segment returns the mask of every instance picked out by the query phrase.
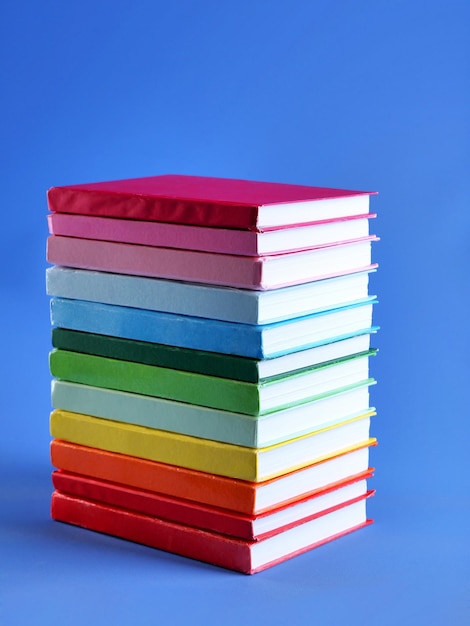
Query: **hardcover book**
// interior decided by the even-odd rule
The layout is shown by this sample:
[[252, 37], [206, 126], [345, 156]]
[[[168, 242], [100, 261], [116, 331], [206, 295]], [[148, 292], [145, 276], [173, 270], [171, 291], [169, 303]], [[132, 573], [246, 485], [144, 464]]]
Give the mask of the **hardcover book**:
[[50, 370], [52, 375], [60, 380], [103, 388], [140, 394], [255, 416], [264, 414], [315, 400], [324, 394], [369, 381], [369, 356], [374, 355], [374, 351], [306, 369], [283, 377], [274, 378], [261, 383], [249, 383], [189, 372], [61, 350], [53, 350], [50, 354]]
[[47, 261], [54, 265], [122, 274], [162, 278], [259, 290], [274, 289], [372, 269], [377, 266], [371, 263], [371, 243], [378, 238], [372, 236], [353, 243], [327, 246], [304, 251], [260, 257], [247, 257], [196, 251], [157, 247], [56, 236], [49, 236], [47, 244]]
[[370, 474], [359, 479], [353, 478], [310, 496], [300, 498], [287, 504], [257, 515], [246, 515], [201, 504], [95, 479], [58, 470], [52, 473], [52, 481], [56, 490], [67, 495], [94, 501], [192, 527], [250, 540], [260, 540], [272, 533], [282, 531], [300, 522], [304, 523], [316, 516], [367, 494], [367, 479]]
[[371, 522], [366, 518], [365, 496], [358, 498], [280, 532], [275, 532], [258, 541], [250, 541], [198, 529], [81, 498], [72, 497], [55, 491], [52, 498], [51, 514], [53, 519], [111, 535], [244, 573], [252, 574], [284, 561], [362, 527]]
[[96, 302], [163, 312], [249, 324], [265, 324], [306, 315], [373, 299], [368, 293], [369, 274], [364, 272], [268, 291], [257, 291], [177, 281], [67, 268], [55, 266], [46, 270], [46, 287], [48, 295], [58, 297]]
[[175, 175], [165, 175], [144, 178], [57, 187], [48, 190], [48, 205], [51, 212], [165, 222], [243, 229], [261, 228], [291, 224], [299, 224], [369, 213], [369, 192], [332, 189], [326, 188], [219, 178]]
[[51, 298], [51, 324], [57, 327], [135, 340], [219, 353], [255, 358], [271, 358], [337, 341], [370, 332], [372, 325], [372, 309], [375, 301], [353, 305], [281, 322], [256, 326], [132, 308], [61, 298]]
[[370, 351], [370, 333], [376, 333], [376, 327], [370, 329], [362, 334], [331, 343], [269, 359], [256, 359], [179, 347], [65, 329], [55, 327], [52, 331], [52, 343], [53, 347], [69, 351], [100, 356], [187, 371], [255, 383], [312, 366], [333, 361]]
[[332, 393], [320, 395], [316, 400], [269, 413], [261, 417], [256, 417], [179, 402], [85, 385], [55, 380], [52, 384], [52, 406], [57, 409], [132, 424], [253, 448], [261, 448], [312, 432], [321, 428], [345, 421], [369, 411], [369, 381], [360, 384], [342, 388]]
[[301, 226], [279, 227], [260, 230], [233, 230], [157, 222], [141, 221], [59, 213], [53, 213], [48, 216], [49, 232], [53, 235], [118, 242], [160, 247], [167, 247], [246, 256], [260, 256], [290, 252], [341, 242], [346, 243], [369, 236], [369, 219], [377, 216], [371, 214], [318, 222]]
[[51, 413], [50, 430], [53, 437], [86, 446], [206, 472], [254, 482], [264, 481], [350, 450], [369, 441], [370, 417], [376, 413], [372, 410], [358, 417], [279, 444], [257, 449], [233, 445], [155, 429], [88, 416], [56, 409]]
[[314, 496], [327, 488], [332, 488], [346, 481], [366, 478], [372, 471], [369, 467], [369, 446], [375, 445], [375, 440], [360, 444], [347, 452], [337, 454], [330, 457], [272, 479], [258, 482], [240, 480], [118, 453], [111, 452], [55, 439], [50, 446], [52, 465], [64, 471], [147, 491], [252, 516], [256, 516], [304, 497]]

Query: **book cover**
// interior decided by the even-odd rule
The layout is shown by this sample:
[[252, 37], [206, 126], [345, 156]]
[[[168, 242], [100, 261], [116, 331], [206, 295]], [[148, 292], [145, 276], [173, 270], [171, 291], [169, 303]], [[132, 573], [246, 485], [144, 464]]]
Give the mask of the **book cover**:
[[315, 400], [257, 417], [180, 402], [62, 381], [54, 380], [52, 384], [52, 406], [57, 409], [172, 432], [253, 448], [265, 447], [359, 416], [369, 409], [369, 387], [371, 381], [342, 388], [332, 393], [322, 395]]
[[353, 448], [369, 441], [370, 417], [376, 413], [371, 411], [354, 419], [275, 445], [257, 449], [233, 445], [145, 427], [103, 419], [56, 409], [51, 413], [50, 430], [52, 436], [69, 442], [146, 459], [243, 480], [258, 482], [281, 475]]
[[375, 355], [374, 351], [306, 369], [296, 373], [259, 383], [250, 383], [138, 363], [55, 349], [50, 354], [49, 360], [51, 374], [58, 379], [74, 383], [150, 396], [255, 416], [262, 415], [321, 398], [325, 394], [357, 384], [369, 383], [369, 357]]
[[296, 251], [339, 242], [344, 243], [364, 238], [369, 234], [369, 220], [377, 215], [371, 214], [323, 221], [305, 225], [259, 230], [233, 230], [157, 222], [141, 221], [61, 213], [48, 214], [49, 233], [53, 235], [110, 241], [160, 247], [167, 247], [246, 256], [258, 256]]
[[243, 515], [235, 512], [133, 488], [62, 471], [57, 470], [52, 473], [52, 480], [54, 488], [61, 493], [117, 507], [192, 527], [250, 540], [261, 540], [271, 533], [285, 530], [300, 522], [304, 523], [319, 514], [363, 496], [367, 493], [367, 479], [371, 473], [359, 479], [353, 478], [308, 497], [303, 497], [259, 515]]
[[46, 270], [46, 289], [48, 295], [78, 300], [83, 300], [163, 312], [249, 324], [266, 324], [307, 315], [373, 299], [368, 293], [369, 274], [364, 272], [268, 291], [258, 291], [200, 284], [164, 279], [150, 278], [54, 266]]
[[97, 216], [118, 217], [126, 219], [177, 223], [243, 229], [290, 224], [307, 223], [320, 220], [368, 213], [369, 196], [371, 192], [331, 189], [329, 188], [206, 177], [174, 175], [164, 175], [142, 178], [56, 187], [50, 188], [47, 195], [49, 209], [53, 212]]
[[377, 328], [372, 328], [363, 334], [302, 351], [269, 359], [258, 359], [172, 346], [66, 329], [57, 327], [52, 329], [52, 347], [65, 350], [164, 367], [255, 383], [312, 366], [330, 362], [356, 354], [361, 354], [370, 350], [370, 333], [375, 333]]
[[52, 325], [62, 328], [199, 350], [261, 359], [280, 356], [292, 352], [304, 350], [370, 332], [372, 328], [372, 309], [375, 301], [353, 305], [281, 322], [258, 326], [227, 322], [98, 303], [54, 297], [50, 301]]
[[50, 443], [51, 462], [53, 466], [64, 471], [147, 491], [252, 516], [263, 513], [303, 497], [313, 496], [326, 488], [334, 487], [345, 481], [365, 478], [372, 470], [369, 466], [369, 447], [377, 443], [372, 439], [351, 449], [272, 479], [256, 482], [241, 480], [136, 457], [54, 439]]
[[70, 496], [55, 491], [52, 496], [51, 515], [53, 519], [136, 542], [155, 548], [171, 552], [244, 573], [252, 574], [300, 554], [369, 524], [366, 516], [365, 496], [286, 530], [272, 534], [260, 541], [249, 541], [199, 529], [80, 498]]

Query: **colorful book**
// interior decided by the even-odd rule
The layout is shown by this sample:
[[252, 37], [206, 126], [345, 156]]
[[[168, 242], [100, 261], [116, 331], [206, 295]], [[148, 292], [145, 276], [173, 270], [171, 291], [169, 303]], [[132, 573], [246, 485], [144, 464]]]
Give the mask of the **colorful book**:
[[284, 531], [273, 533], [260, 541], [245, 540], [202, 530], [84, 499], [66, 495], [55, 491], [52, 497], [51, 515], [53, 519], [122, 538], [152, 547], [248, 574], [255, 573], [286, 560], [367, 525], [370, 521], [366, 517], [365, 497], [356, 500], [317, 516], [307, 522], [298, 524]]
[[361, 497], [367, 495], [367, 479], [371, 474], [360, 479], [354, 478], [310, 496], [302, 498], [259, 515], [246, 515], [201, 504], [95, 479], [58, 470], [52, 473], [52, 481], [56, 490], [67, 495], [89, 500], [200, 529], [249, 540], [260, 540], [272, 533], [286, 530], [300, 522], [304, 523], [320, 514]]
[[147, 491], [252, 516], [258, 515], [305, 497], [313, 496], [328, 488], [332, 488], [346, 481], [367, 478], [371, 471], [369, 467], [369, 446], [375, 445], [375, 440], [370, 440], [348, 451], [269, 480], [258, 482], [245, 481], [139, 458], [123, 454], [119, 454], [55, 439], [50, 446], [52, 465], [64, 471]]
[[307, 223], [356, 215], [363, 215], [369, 212], [369, 192], [332, 189], [327, 188], [207, 177], [172, 175], [165, 175], [144, 178], [66, 186], [51, 188], [48, 192], [48, 206], [52, 212], [164, 222], [242, 229], [251, 229]]
[[340, 308], [291, 320], [258, 326], [226, 322], [112, 305], [60, 298], [51, 298], [51, 325], [62, 328], [168, 345], [253, 358], [269, 358], [322, 345], [370, 332], [372, 325], [372, 309], [375, 301]]
[[48, 214], [49, 233], [53, 235], [118, 242], [160, 247], [166, 247], [245, 256], [262, 256], [297, 251], [334, 243], [347, 243], [369, 236], [369, 219], [377, 216], [372, 214], [321, 221], [299, 226], [269, 228], [262, 230], [239, 230], [133, 220], [61, 213]]
[[369, 274], [365, 272], [268, 291], [257, 291], [199, 284], [186, 282], [66, 268], [55, 266], [46, 270], [46, 287], [48, 295], [65, 298], [103, 303], [247, 324], [265, 324], [328, 310], [354, 303], [374, 300], [368, 293]]
[[369, 410], [369, 381], [358, 385], [342, 388], [334, 393], [324, 394], [314, 401], [256, 417], [179, 402], [85, 385], [55, 380], [52, 384], [52, 404], [54, 408], [110, 420], [138, 425], [251, 448], [259, 448], [279, 443], [358, 416]]
[[255, 383], [312, 366], [331, 362], [357, 354], [368, 352], [370, 348], [370, 332], [376, 332], [376, 327], [363, 334], [327, 344], [270, 359], [254, 359], [232, 355], [204, 351], [133, 340], [59, 328], [52, 328], [52, 344], [54, 348], [158, 366]]
[[369, 383], [369, 358], [375, 351], [371, 351], [328, 364], [315, 366], [296, 373], [259, 383], [250, 383], [166, 368], [55, 349], [51, 352], [49, 360], [51, 374], [61, 380], [90, 386], [140, 394], [255, 416], [262, 415], [321, 398], [325, 394], [362, 383]]
[[376, 268], [371, 262], [371, 243], [377, 239], [372, 236], [358, 242], [317, 248], [305, 251], [261, 257], [248, 257], [157, 247], [56, 236], [49, 236], [47, 244], [47, 261], [54, 265], [122, 274], [162, 278], [259, 290], [274, 289]]
[[188, 468], [209, 473], [256, 482], [267, 480], [352, 449], [369, 441], [370, 417], [376, 413], [372, 410], [356, 418], [283, 443], [257, 449], [233, 445], [145, 427], [103, 419], [56, 409], [51, 413], [50, 430], [53, 437], [77, 444]]

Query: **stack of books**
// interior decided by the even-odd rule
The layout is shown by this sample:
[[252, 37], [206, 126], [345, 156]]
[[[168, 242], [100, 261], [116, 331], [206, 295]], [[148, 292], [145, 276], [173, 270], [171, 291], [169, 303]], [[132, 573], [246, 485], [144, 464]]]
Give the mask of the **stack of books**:
[[373, 492], [368, 489], [371, 415], [369, 361], [376, 351], [371, 347], [373, 296], [369, 295], [369, 275], [376, 267], [371, 260], [371, 243], [377, 238], [369, 233], [369, 193], [331, 189], [190, 176], [160, 176], [147, 178], [53, 188], [48, 191], [49, 223], [47, 290], [51, 297], [52, 347], [50, 358], [53, 409], [51, 420], [53, 477], [52, 518], [242, 572], [254, 573], [368, 524], [365, 501]]

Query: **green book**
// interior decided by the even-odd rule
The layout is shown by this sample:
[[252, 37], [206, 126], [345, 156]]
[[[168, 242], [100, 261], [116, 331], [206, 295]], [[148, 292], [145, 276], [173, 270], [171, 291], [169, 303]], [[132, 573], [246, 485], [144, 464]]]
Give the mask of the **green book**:
[[255, 359], [225, 354], [178, 347], [66, 329], [57, 327], [52, 330], [52, 344], [55, 348], [70, 351], [180, 370], [246, 382], [255, 383], [317, 365], [368, 352], [370, 348], [370, 332], [313, 348], [269, 359]]
[[375, 354], [375, 350], [331, 363], [316, 366], [285, 376], [276, 377], [262, 383], [250, 383], [174, 369], [56, 349], [50, 353], [50, 367], [52, 375], [60, 380], [103, 388], [162, 398], [249, 415], [260, 415], [310, 401], [319, 396], [369, 379], [369, 356]]
[[54, 328], [52, 332], [52, 343], [55, 348], [110, 358], [199, 373], [249, 382], [259, 382], [257, 363], [258, 360], [231, 355], [223, 354], [127, 339], [59, 328]]

